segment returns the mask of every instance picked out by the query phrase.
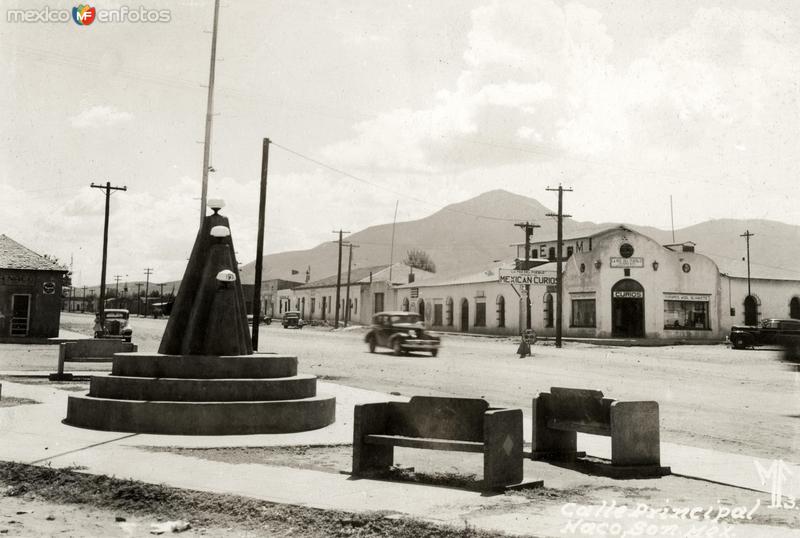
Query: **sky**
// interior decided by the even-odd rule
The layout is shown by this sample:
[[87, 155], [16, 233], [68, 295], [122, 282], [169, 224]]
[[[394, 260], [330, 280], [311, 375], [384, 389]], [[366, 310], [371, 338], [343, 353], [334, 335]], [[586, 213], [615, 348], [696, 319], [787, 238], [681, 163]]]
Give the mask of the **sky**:
[[[240, 263], [255, 259], [262, 139], [270, 138], [265, 253], [304, 249], [334, 239], [333, 229], [355, 230], [392, 221], [397, 203], [399, 222], [424, 217], [447, 205], [499, 187], [556, 207], [555, 194], [544, 189], [560, 184], [574, 190], [565, 196], [565, 211], [578, 220], [670, 227], [670, 196], [676, 229], [717, 218], [768, 219], [800, 225], [800, 186], [797, 175], [800, 140], [800, 3], [790, 0], [754, 1], [442, 0], [421, 3], [381, 0], [314, 0], [222, 1], [219, 24], [209, 195], [224, 198]], [[168, 10], [168, 22], [15, 22], [8, 10], [72, 10], [76, 3], [2, 0], [0, 4], [0, 91], [6, 106], [0, 107], [0, 231], [35, 251], [71, 263], [76, 285], [99, 283], [105, 196], [90, 183], [127, 187], [111, 196], [108, 279], [144, 280], [144, 268], [152, 268], [154, 283], [181, 278], [198, 228], [213, 0], [192, 0], [91, 3], [98, 11], [120, 9]]]

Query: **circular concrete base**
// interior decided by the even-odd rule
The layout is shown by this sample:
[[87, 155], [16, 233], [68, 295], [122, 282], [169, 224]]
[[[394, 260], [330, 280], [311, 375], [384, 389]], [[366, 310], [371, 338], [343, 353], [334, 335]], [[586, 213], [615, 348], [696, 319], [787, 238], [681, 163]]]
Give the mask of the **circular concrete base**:
[[99, 398], [88, 396], [70, 396], [68, 402], [66, 424], [79, 427], [107, 431], [181, 435], [228, 435], [290, 433], [318, 429], [333, 423], [335, 419], [335, 398], [319, 396], [294, 400], [235, 402], [192, 402], [119, 400]]
[[293, 356], [272, 354], [260, 354], [233, 356], [217, 356], [165, 355], [154, 353], [134, 352], [130, 353], [116, 353], [113, 358], [112, 375], [157, 378], [218, 379], [246, 378], [251, 379], [288, 377], [297, 375], [297, 357]]
[[95, 376], [91, 378], [89, 396], [98, 398], [128, 400], [185, 402], [210, 402], [292, 400], [316, 396], [316, 377], [311, 375], [300, 375], [271, 379], [200, 379], [152, 378], [110, 375], [112, 376]]

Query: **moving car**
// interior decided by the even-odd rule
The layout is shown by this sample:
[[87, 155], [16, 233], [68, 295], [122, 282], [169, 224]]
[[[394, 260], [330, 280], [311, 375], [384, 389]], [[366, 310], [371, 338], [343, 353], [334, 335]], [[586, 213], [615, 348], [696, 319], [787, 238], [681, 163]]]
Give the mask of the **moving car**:
[[105, 309], [104, 336], [109, 336], [116, 337], [121, 336], [123, 341], [130, 342], [132, 337], [132, 327], [129, 320], [130, 314], [127, 309]]
[[299, 311], [288, 311], [283, 315], [282, 322], [284, 328], [294, 328], [301, 329], [305, 325], [305, 321], [303, 320]]
[[800, 336], [800, 320], [790, 319], [772, 319], [764, 319], [759, 326], [732, 326], [729, 339], [734, 349], [742, 349], [749, 347], [772, 345], [776, 346], [783, 345], [789, 339], [795, 339]]
[[395, 355], [401, 355], [413, 351], [429, 351], [433, 357], [437, 356], [441, 342], [438, 336], [426, 330], [418, 314], [411, 312], [381, 312], [373, 316], [373, 322], [371, 328], [365, 337], [370, 352], [374, 353], [377, 346], [392, 348]]

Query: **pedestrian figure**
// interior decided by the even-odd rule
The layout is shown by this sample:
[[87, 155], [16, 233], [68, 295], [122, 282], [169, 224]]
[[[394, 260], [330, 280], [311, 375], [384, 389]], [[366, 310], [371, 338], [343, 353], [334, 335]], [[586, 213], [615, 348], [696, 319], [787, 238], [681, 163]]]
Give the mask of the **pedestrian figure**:
[[94, 330], [94, 338], [101, 338], [105, 332], [104, 327], [101, 320], [101, 314], [97, 313], [95, 317]]

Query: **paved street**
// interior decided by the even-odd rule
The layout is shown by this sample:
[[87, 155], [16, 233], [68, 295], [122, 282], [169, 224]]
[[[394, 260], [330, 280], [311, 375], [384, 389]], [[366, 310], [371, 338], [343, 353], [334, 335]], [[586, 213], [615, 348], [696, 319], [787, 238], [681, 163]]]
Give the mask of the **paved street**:
[[[777, 361], [777, 350], [754, 350], [734, 351], [724, 345], [614, 348], [567, 342], [560, 351], [551, 345], [536, 344], [531, 358], [518, 359], [515, 342], [505, 339], [445, 335], [443, 348], [437, 359], [423, 354], [395, 357], [387, 349], [371, 355], [363, 341], [364, 329], [356, 328], [334, 332], [319, 328], [287, 330], [276, 324], [261, 327], [261, 351], [295, 354], [300, 358], [300, 370], [346, 385], [389, 393], [486, 397], [492, 404], [529, 407], [532, 396], [552, 386], [596, 388], [617, 399], [656, 399], [660, 405], [663, 441], [742, 454], [797, 462], [800, 433], [800, 378]], [[166, 320], [134, 319], [135, 339], [141, 351], [156, 351]], [[88, 334], [92, 319], [87, 315], [62, 314], [63, 327]], [[52, 368], [49, 364], [34, 365], [20, 354], [21, 360], [3, 359], [0, 370]], [[74, 365], [97, 369], [106, 365]], [[53, 347], [53, 364], [57, 353]]]

